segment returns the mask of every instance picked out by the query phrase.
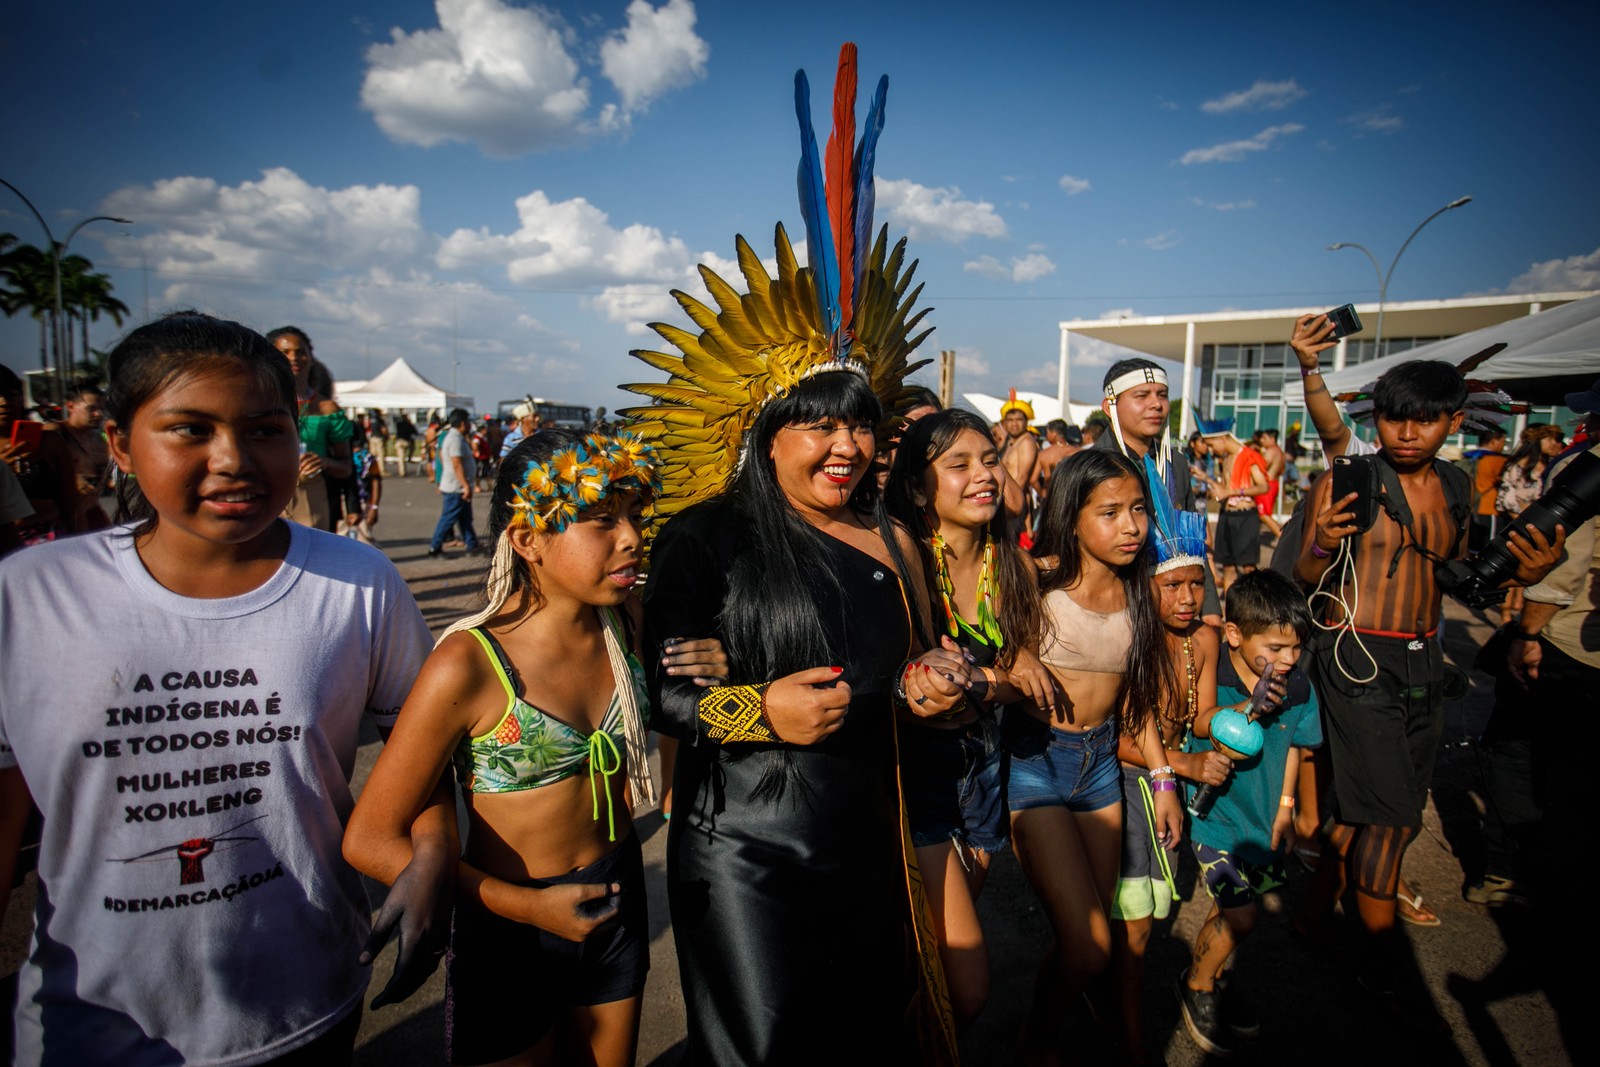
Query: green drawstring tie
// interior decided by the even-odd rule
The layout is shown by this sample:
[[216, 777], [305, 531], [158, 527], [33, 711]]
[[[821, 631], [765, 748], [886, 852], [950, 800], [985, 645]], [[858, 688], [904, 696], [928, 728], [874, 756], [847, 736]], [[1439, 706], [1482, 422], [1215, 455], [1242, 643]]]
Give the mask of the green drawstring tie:
[[[609, 788], [609, 780], [622, 767], [622, 758], [612, 737], [603, 730], [596, 730], [589, 738], [589, 774], [593, 807], [593, 821], [599, 821], [599, 794], [596, 788], [595, 775], [597, 771], [604, 776], [606, 788], [609, 840], [615, 843], [614, 801]], [[605, 766], [606, 748], [610, 750], [611, 766]]]
[[1156, 837], [1153, 796], [1148, 780], [1143, 774], [1138, 779], [1148, 825], [1150, 830], [1152, 842], [1156, 844], [1156, 853], [1159, 865], [1173, 901], [1178, 902], [1182, 899], [1176, 888], [1168, 857]]

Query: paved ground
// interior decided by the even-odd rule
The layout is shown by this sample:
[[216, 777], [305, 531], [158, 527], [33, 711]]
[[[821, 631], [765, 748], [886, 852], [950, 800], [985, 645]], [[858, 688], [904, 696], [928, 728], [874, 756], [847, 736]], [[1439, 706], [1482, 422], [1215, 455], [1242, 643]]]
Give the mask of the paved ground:
[[[1306, 878], [1296, 870], [1287, 897], [1265, 917], [1245, 952], [1237, 982], [1263, 1017], [1263, 1033], [1235, 1058], [1246, 1062], [1314, 1064], [1354, 1063], [1570, 1064], [1574, 1023], [1572, 1002], [1578, 963], [1559, 947], [1577, 940], [1556, 914], [1540, 909], [1483, 909], [1462, 901], [1463, 869], [1474, 871], [1480, 849], [1481, 776], [1472, 742], [1489, 711], [1488, 679], [1477, 674], [1467, 700], [1452, 706], [1425, 833], [1409, 850], [1405, 871], [1444, 920], [1438, 929], [1407, 929], [1416, 967], [1449, 1031], [1435, 1034], [1410, 1017], [1394, 1022], [1357, 987], [1350, 973], [1290, 940], [1284, 914], [1304, 890]], [[964, 1063], [990, 1065], [1018, 1063], [1016, 1037], [1031, 997], [1032, 976], [1049, 942], [1048, 926], [1010, 853], [999, 857], [979, 907], [990, 942], [994, 981], [988, 1008], [962, 1040]], [[388, 480], [379, 533], [435, 631], [473, 607], [485, 560], [456, 554], [429, 561], [424, 551], [438, 512], [437, 497], [423, 478]], [[683, 1014], [665, 899], [665, 837], [659, 815], [645, 812], [635, 822], [644, 843], [652, 913], [652, 968], [638, 1063], [665, 1066], [676, 1062], [683, 1033]], [[1172, 919], [1158, 926], [1150, 949], [1146, 998], [1147, 1029], [1172, 1065], [1194, 1065], [1207, 1060], [1184, 1035], [1171, 993], [1171, 984], [1188, 963], [1191, 940], [1207, 909], [1190, 864], [1184, 868], [1181, 886], [1188, 896]], [[403, 1005], [368, 1013], [361, 1028], [357, 1064], [442, 1064], [442, 978], [437, 974], [431, 984]], [[1445, 646], [1451, 659], [1465, 668], [1490, 630], [1483, 620], [1451, 605]], [[32, 894], [29, 887], [14, 895], [0, 946], [0, 973], [13, 973], [23, 953]], [[1064, 1013], [1084, 1062], [1110, 1062], [1105, 1040], [1076, 1006]], [[377, 754], [375, 742], [363, 748], [358, 783]], [[1403, 1038], [1401, 1046], [1385, 1045], [1384, 1034]], [[841, 1035], [841, 1062], [849, 1062], [845, 1035]], [[392, 961], [387, 955], [376, 966], [385, 975]]]

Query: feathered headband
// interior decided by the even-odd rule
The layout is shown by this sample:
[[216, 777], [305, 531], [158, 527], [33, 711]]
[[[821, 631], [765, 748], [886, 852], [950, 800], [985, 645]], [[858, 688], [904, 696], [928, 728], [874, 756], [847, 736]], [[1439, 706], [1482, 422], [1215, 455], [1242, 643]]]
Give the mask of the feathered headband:
[[1150, 540], [1156, 555], [1155, 574], [1181, 567], [1205, 563], [1207, 522], [1204, 514], [1173, 508], [1155, 463], [1147, 452], [1143, 461], [1152, 510], [1153, 526], [1150, 532]]
[[[1482, 432], [1501, 429], [1507, 419], [1531, 411], [1530, 405], [1513, 400], [1505, 390], [1493, 382], [1466, 377], [1478, 366], [1507, 347], [1506, 343], [1496, 343], [1458, 363], [1455, 368], [1464, 376], [1468, 394], [1463, 410], [1462, 430], [1466, 432]], [[1356, 391], [1335, 394], [1333, 399], [1345, 405], [1346, 412], [1353, 421], [1364, 422], [1375, 418], [1374, 395], [1377, 382], [1373, 381]]]
[[801, 269], [783, 226], [776, 227], [777, 277], [771, 277], [743, 236], [736, 237], [737, 261], [747, 289], [743, 294], [704, 265], [698, 267], [716, 309], [678, 290], [671, 293], [699, 330], [698, 334], [659, 322], [650, 326], [682, 354], [637, 350], [631, 355], [670, 376], [665, 383], [630, 384], [622, 387], [651, 399], [652, 405], [623, 409], [636, 432], [659, 449], [663, 487], [652, 513], [662, 519], [723, 491], [737, 466], [747, 432], [763, 404], [816, 374], [842, 369], [862, 375], [882, 400], [886, 417], [879, 436], [885, 441], [897, 413], [910, 407], [903, 380], [928, 361], [908, 362], [908, 357], [931, 330], [914, 332], [929, 309], [912, 313], [923, 287], [910, 288], [916, 264], [905, 265], [905, 240], [889, 248], [886, 226], [873, 238], [875, 152], [884, 121], [888, 77], [880, 77], [858, 142], [855, 128], [856, 48], [847, 42], [841, 50], [833, 104], [833, 129], [824, 153], [819, 153], [811, 117], [809, 83], [803, 70], [795, 74], [795, 100], [801, 138], [799, 188], [809, 264]]
[[613, 493], [624, 491], [641, 491], [653, 496], [660, 493], [661, 483], [653, 447], [632, 434], [623, 431], [613, 437], [593, 432], [578, 443], [556, 451], [547, 461], [529, 466], [521, 484], [515, 489], [512, 508], [516, 511], [510, 525], [526, 524], [536, 532], [561, 533], [583, 510], [597, 506]]
[[1009, 399], [1001, 405], [1000, 412], [1002, 421], [1012, 410], [1022, 412], [1030, 424], [1034, 422], [1036, 415], [1030, 402], [1018, 398], [1015, 387], [1010, 390]]

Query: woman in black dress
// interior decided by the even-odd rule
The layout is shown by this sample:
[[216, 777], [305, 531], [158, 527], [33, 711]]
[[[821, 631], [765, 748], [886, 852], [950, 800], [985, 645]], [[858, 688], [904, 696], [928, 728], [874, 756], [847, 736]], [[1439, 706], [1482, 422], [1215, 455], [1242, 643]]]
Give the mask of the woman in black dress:
[[688, 1063], [811, 1064], [842, 1056], [853, 1062], [899, 1062], [908, 1051], [908, 1008], [919, 987], [895, 758], [896, 687], [919, 714], [940, 714], [958, 705], [970, 680], [963, 658], [940, 650], [922, 654], [912, 619], [927, 610], [920, 576], [901, 584], [916, 549], [908, 536], [883, 520], [871, 466], [882, 405], [863, 377], [849, 370], [827, 370], [766, 402], [745, 439], [740, 465], [726, 492], [673, 517], [656, 540], [644, 605], [648, 648], [673, 638], [718, 637], [728, 650], [732, 685], [705, 689], [657, 670], [651, 687], [660, 730], [680, 739], [669, 838], [669, 898], [688, 1018]]

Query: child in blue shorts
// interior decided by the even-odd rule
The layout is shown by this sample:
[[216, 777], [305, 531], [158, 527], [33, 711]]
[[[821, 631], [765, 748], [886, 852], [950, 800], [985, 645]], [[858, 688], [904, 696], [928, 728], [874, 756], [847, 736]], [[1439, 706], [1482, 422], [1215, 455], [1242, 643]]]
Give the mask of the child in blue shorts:
[[[1223, 1000], [1224, 966], [1255, 927], [1258, 895], [1276, 889], [1286, 881], [1282, 859], [1293, 844], [1294, 793], [1301, 751], [1321, 745], [1322, 733], [1316, 696], [1303, 671], [1292, 671], [1313, 626], [1305, 598], [1289, 580], [1272, 571], [1257, 571], [1240, 578], [1228, 591], [1224, 632], [1228, 652], [1218, 662], [1217, 699], [1219, 707], [1252, 712], [1265, 732], [1260, 754], [1234, 763], [1233, 773], [1217, 793], [1208, 813], [1191, 819], [1190, 837], [1213, 907], [1196, 937], [1191, 967], [1175, 988], [1187, 1031], [1196, 1044], [1211, 1055], [1229, 1055], [1236, 1037], [1253, 1037], [1260, 1027], [1237, 1002]], [[1192, 752], [1212, 750], [1211, 714], [1202, 712], [1185, 747]], [[1281, 682], [1266, 702], [1250, 699], [1267, 673], [1277, 673]]]

